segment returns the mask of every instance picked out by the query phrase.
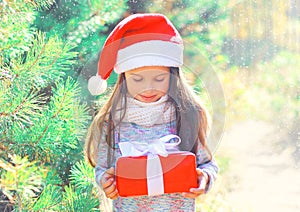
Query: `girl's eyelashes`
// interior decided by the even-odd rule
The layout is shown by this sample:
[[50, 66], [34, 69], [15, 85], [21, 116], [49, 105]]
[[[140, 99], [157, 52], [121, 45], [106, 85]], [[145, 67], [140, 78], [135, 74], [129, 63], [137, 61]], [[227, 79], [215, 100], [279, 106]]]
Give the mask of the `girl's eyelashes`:
[[[154, 80], [157, 82], [161, 82], [165, 80], [165, 78], [155, 78]], [[133, 78], [133, 81], [138, 82], [140, 82], [144, 79], [142, 78]]]
[[138, 82], [140, 82], [144, 79], [142, 78], [133, 78], [132, 77], [133, 81]]
[[160, 82], [164, 81], [165, 79], [165, 77], [158, 77], [160, 78], [155, 78], [155, 81]]
[[[135, 75], [131, 77], [131, 80], [135, 82], [141, 82], [145, 79], [147, 80], [147, 77], [145, 78], [143, 76], [139, 76]], [[152, 80], [156, 81], [157, 82], [161, 82], [165, 80], [166, 79], [165, 75], [161, 75], [163, 76], [158, 76], [153, 78]]]

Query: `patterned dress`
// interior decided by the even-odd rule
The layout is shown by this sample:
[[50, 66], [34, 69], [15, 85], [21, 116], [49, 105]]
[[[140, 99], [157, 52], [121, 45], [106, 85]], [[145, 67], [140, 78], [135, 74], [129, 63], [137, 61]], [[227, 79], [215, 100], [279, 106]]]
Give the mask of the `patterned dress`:
[[[113, 201], [113, 207], [112, 211], [122, 211], [126, 212], [137, 211], [146, 212], [155, 211], [177, 211], [175, 212], [184, 211], [195, 211], [195, 199], [183, 197], [180, 193], [175, 193], [171, 194], [165, 194], [154, 196], [148, 196], [126, 197], [127, 198], [119, 197]], [[116, 148], [113, 166], [115, 166], [116, 159], [122, 155], [118, 147], [118, 141], [123, 142], [131, 141], [146, 142], [151, 142], [151, 140], [160, 138], [166, 135], [172, 134], [176, 134], [175, 121], [170, 122], [172, 123], [155, 125], [151, 127], [142, 126], [132, 123], [121, 123], [120, 128], [115, 131]], [[210, 177], [210, 181], [206, 188], [206, 192], [210, 189], [216, 178], [218, 168], [214, 160], [209, 160], [209, 156], [203, 146], [199, 145], [196, 161], [197, 161], [197, 167], [206, 172]], [[95, 175], [96, 181], [101, 189], [100, 180], [106, 169], [108, 169], [107, 164], [107, 152], [108, 146], [105, 140], [105, 136], [104, 134], [100, 142], [98, 159], [95, 171]]]

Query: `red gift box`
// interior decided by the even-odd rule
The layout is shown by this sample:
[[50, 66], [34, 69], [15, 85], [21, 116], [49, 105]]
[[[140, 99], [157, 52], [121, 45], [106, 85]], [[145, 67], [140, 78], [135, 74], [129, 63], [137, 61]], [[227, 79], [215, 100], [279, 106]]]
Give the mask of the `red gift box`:
[[[187, 192], [192, 188], [197, 188], [198, 186], [197, 180], [196, 163], [195, 154], [188, 152], [177, 152], [175, 153], [169, 153], [167, 157], [158, 156], [160, 161], [163, 177], [163, 193]], [[137, 196], [144, 195], [149, 195], [148, 191], [147, 176], [147, 166], [148, 156], [128, 156], [124, 157], [121, 157], [117, 160], [116, 165], [116, 183], [118, 192], [121, 197]]]

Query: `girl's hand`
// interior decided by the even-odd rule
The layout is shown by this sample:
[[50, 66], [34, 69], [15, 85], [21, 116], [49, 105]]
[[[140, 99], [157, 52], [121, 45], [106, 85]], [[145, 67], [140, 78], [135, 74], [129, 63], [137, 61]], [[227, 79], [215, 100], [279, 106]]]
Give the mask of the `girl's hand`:
[[185, 197], [190, 198], [195, 198], [201, 195], [202, 194], [204, 194], [206, 186], [209, 181], [209, 175], [198, 168], [196, 170], [198, 175], [198, 179], [199, 187], [197, 188], [192, 188], [191, 187], [190, 192], [184, 192], [181, 194]]
[[114, 178], [114, 169], [112, 166], [111, 168], [106, 170], [102, 177], [100, 181], [102, 187], [105, 193], [107, 198], [114, 199], [116, 199], [118, 196], [118, 192], [116, 188], [116, 184]]

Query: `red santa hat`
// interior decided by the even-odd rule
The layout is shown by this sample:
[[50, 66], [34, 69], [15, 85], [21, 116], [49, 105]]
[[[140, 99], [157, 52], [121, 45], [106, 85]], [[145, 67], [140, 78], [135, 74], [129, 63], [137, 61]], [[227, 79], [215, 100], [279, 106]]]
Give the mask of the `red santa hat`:
[[90, 78], [88, 84], [88, 89], [92, 95], [98, 95], [102, 93], [106, 90], [107, 85], [106, 81], [113, 70], [119, 74], [135, 68], [147, 66], [155, 66], [178, 67], [183, 64], [183, 42], [178, 32], [171, 22], [164, 15], [147, 13], [149, 14], [137, 14], [131, 15], [120, 22], [109, 35], [104, 44], [98, 63], [98, 70], [97, 75]]

